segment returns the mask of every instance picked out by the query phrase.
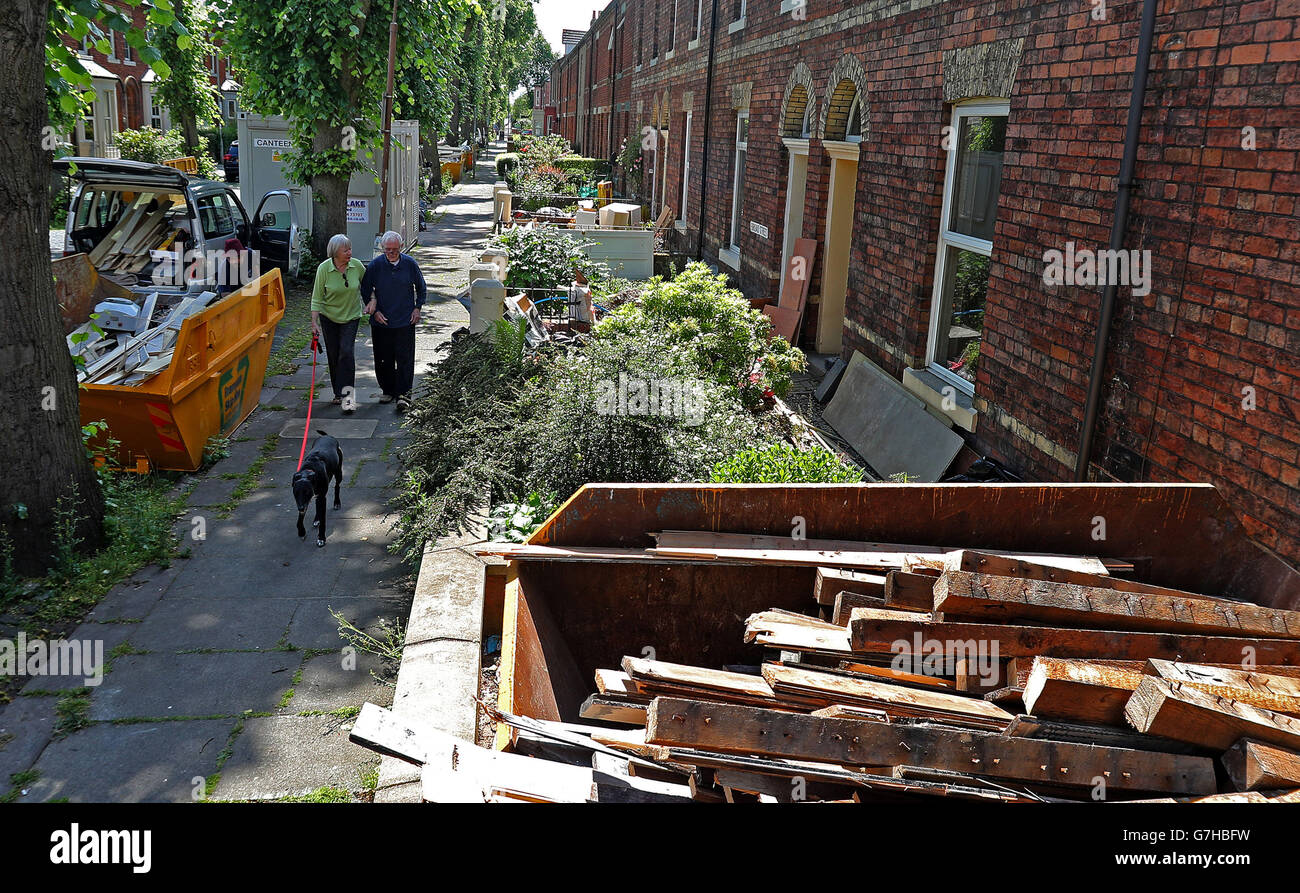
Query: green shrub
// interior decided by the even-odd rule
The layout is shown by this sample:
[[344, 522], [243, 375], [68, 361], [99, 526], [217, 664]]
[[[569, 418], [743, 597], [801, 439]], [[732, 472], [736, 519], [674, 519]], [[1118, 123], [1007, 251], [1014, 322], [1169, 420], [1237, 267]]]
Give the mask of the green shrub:
[[[565, 346], [550, 344], [529, 353], [518, 327], [502, 323], [485, 334], [465, 336], [447, 347], [448, 355], [423, 381], [405, 423], [412, 434], [403, 450], [404, 482], [395, 502], [399, 534], [393, 548], [411, 559], [417, 558], [427, 540], [463, 530], [485, 502], [521, 504], [526, 494], [555, 494], [557, 504], [587, 482], [660, 482], [705, 480], [716, 465], [747, 448], [772, 439], [765, 416], [755, 414], [729, 368], [719, 376], [708, 351], [663, 320], [640, 311], [646, 325], [596, 326], [591, 338]], [[711, 288], [701, 301], [734, 301], [724, 290]], [[741, 319], [734, 327], [746, 344], [754, 334], [748, 321]], [[700, 318], [729, 317], [732, 310], [717, 314], [697, 306]]]
[[711, 470], [709, 479], [711, 483], [856, 483], [862, 480], [861, 471], [841, 461], [838, 456], [821, 447], [802, 452], [789, 444], [777, 443], [762, 447], [745, 449], [716, 464]]
[[521, 228], [515, 227], [504, 231], [496, 240], [493, 247], [505, 248], [509, 253], [510, 261], [505, 285], [511, 289], [555, 289], [568, 287], [572, 282], [575, 269], [582, 270], [589, 279], [603, 278], [607, 275], [605, 265], [590, 259], [584, 251], [585, 243], [552, 227]]
[[713, 274], [706, 265], [695, 261], [669, 282], [657, 277], [648, 282], [638, 303], [618, 308], [596, 327], [602, 337], [612, 337], [615, 333], [630, 334], [652, 328], [663, 329], [692, 356], [698, 368], [716, 382], [737, 389], [740, 400], [753, 407], [770, 391], [777, 396], [788, 394], [793, 374], [806, 368], [806, 360], [801, 352], [779, 337], [772, 336], [770, 320], [760, 312], [753, 310], [741, 292], [728, 287], [726, 275]]
[[519, 155], [516, 153], [502, 153], [496, 157], [496, 163], [497, 175], [499, 179], [506, 179], [507, 175], [518, 167], [519, 161]]
[[604, 179], [609, 176], [610, 168], [610, 163], [606, 160], [575, 155], [567, 155], [557, 158], [555, 164], [561, 169], [580, 176], [584, 179]]
[[181, 132], [177, 129], [164, 132], [151, 127], [134, 130], [122, 130], [115, 135], [115, 145], [119, 148], [121, 159], [156, 164], [160, 164], [164, 161], [186, 155]]

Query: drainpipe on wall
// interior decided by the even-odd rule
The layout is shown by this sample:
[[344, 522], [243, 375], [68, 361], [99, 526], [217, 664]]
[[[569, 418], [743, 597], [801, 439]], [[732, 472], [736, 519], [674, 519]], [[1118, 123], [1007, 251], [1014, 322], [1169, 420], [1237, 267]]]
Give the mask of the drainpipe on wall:
[[[1117, 185], [1116, 201], [1109, 248], [1113, 251], [1122, 250], [1126, 235], [1131, 194], [1134, 188], [1134, 174], [1154, 31], [1157, 0], [1144, 0], [1141, 29], [1136, 59], [1122, 162]], [[1089, 387], [1075, 471], [1075, 481], [1084, 482], [1087, 478], [1101, 396], [1110, 329], [1113, 318], [1117, 284], [1109, 281], [1103, 291], [1094, 353], [1089, 380]]]
[[703, 142], [703, 162], [701, 170], [701, 178], [699, 224], [697, 230], [697, 250], [695, 256], [696, 260], [703, 260], [703, 240], [705, 211], [709, 182], [708, 176], [710, 155], [709, 144], [711, 125], [711, 112], [719, 7], [719, 0], [713, 0], [712, 7], [705, 96]]

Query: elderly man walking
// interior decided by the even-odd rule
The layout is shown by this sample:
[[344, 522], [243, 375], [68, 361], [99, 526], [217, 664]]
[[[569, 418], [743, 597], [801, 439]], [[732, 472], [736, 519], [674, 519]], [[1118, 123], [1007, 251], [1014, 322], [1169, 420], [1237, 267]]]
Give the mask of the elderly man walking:
[[389, 231], [381, 237], [381, 246], [384, 253], [370, 262], [361, 281], [360, 295], [370, 319], [377, 380], [382, 392], [381, 403], [397, 402], [396, 411], [404, 414], [410, 407], [409, 393], [413, 385], [415, 354], [415, 324], [419, 321], [426, 298], [426, 285], [418, 264], [413, 258], [401, 251], [402, 237], [397, 232]]

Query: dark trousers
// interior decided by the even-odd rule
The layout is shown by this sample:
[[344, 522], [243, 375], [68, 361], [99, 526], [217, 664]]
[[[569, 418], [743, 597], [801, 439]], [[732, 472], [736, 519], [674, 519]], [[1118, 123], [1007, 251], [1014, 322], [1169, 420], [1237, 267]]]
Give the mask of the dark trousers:
[[395, 397], [406, 395], [413, 386], [415, 356], [416, 326], [410, 325], [395, 329], [371, 324], [376, 377], [383, 394]]
[[329, 378], [336, 398], [344, 397], [345, 389], [355, 389], [355, 342], [358, 329], [359, 319], [340, 324], [321, 314], [319, 321], [328, 362]]

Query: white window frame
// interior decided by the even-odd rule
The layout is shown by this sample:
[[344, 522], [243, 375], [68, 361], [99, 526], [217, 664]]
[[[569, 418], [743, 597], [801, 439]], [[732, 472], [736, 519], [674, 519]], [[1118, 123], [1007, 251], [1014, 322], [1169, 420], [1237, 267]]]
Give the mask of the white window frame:
[[991, 257], [994, 243], [948, 230], [951, 218], [957, 159], [959, 154], [962, 119], [969, 117], [1009, 117], [1009, 100], [976, 102], [954, 106], [951, 122], [951, 142], [946, 162], [944, 187], [929, 327], [927, 335], [926, 362], [929, 370], [964, 393], [974, 395], [974, 384], [947, 369], [937, 358], [939, 326], [951, 324], [946, 316], [941, 316], [943, 308], [943, 295], [949, 249], [956, 248]]
[[741, 0], [739, 15], [734, 21], [729, 24], [727, 33], [732, 34], [745, 28], [746, 22], [747, 0]]
[[[745, 161], [747, 166], [748, 144], [748, 127], [750, 120], [750, 113], [747, 109], [737, 112], [737, 124], [735, 150], [735, 156], [733, 162], [733, 186], [732, 209], [729, 231], [729, 245], [732, 252], [740, 254], [740, 237], [742, 232], [744, 168], [741, 163], [741, 153], [745, 152]], [[745, 140], [741, 139], [741, 121], [745, 122]]]
[[692, 112], [685, 112], [685, 119], [684, 136], [682, 144], [683, 161], [681, 198], [677, 223], [680, 228], [684, 228], [686, 223], [690, 176], [691, 169], [690, 164], [690, 143], [692, 132]]
[[673, 7], [668, 32], [667, 46], [665, 52], [665, 58], [671, 58], [675, 52], [675, 33], [678, 17], [679, 6], [680, 0], [673, 0]]
[[[862, 112], [861, 93], [855, 90], [854, 98], [850, 106], [845, 125], [845, 141], [859, 143], [863, 141], [862, 131]], [[859, 132], [855, 134], [849, 132], [848, 128], [852, 124], [855, 112], [857, 113], [859, 122]]]

